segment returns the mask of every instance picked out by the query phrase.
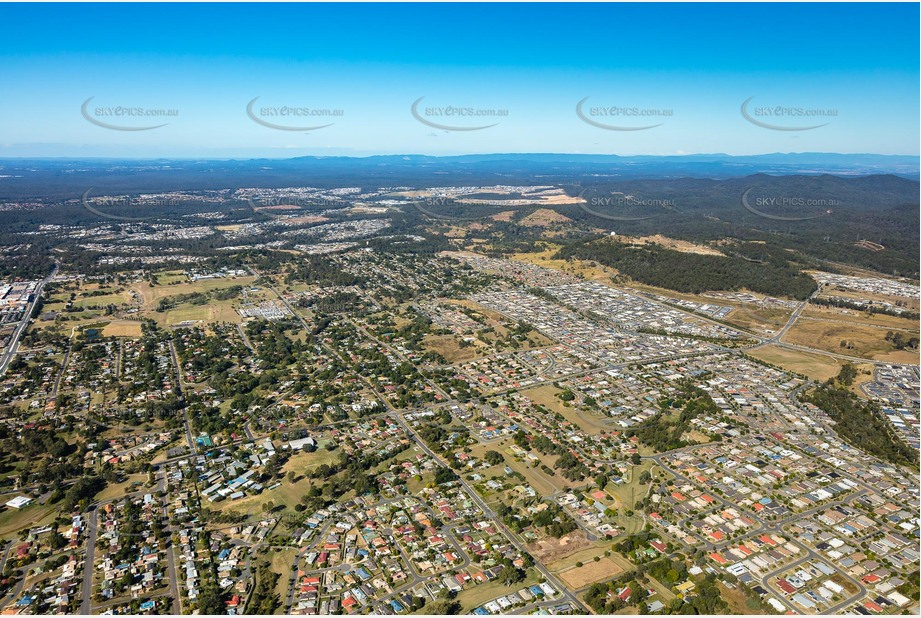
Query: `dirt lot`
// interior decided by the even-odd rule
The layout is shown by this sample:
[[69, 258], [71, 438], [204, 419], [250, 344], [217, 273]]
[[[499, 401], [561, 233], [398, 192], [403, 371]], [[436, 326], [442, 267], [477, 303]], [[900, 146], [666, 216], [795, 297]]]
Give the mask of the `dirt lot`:
[[676, 251], [704, 255], [724, 256], [725, 254], [718, 249], [681, 240], [674, 239], [659, 234], [655, 235], [642, 237], [633, 237], [620, 235], [615, 238], [619, 241], [626, 243], [639, 245], [654, 244]]
[[575, 590], [581, 589], [591, 584], [618, 576], [625, 571], [621, 567], [608, 557], [603, 557], [597, 562], [592, 561], [580, 567], [575, 567], [563, 571], [559, 573], [560, 578], [571, 588]]
[[592, 543], [587, 540], [580, 529], [570, 534], [557, 539], [549, 537], [543, 538], [526, 546], [527, 550], [531, 553], [534, 558], [543, 563], [552, 563], [581, 550], [591, 547]]

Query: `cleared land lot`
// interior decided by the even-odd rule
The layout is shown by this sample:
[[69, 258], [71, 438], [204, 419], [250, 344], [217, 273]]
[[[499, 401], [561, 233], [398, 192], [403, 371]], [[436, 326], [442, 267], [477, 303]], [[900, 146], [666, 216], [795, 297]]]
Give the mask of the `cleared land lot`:
[[811, 379], [822, 381], [826, 380], [837, 375], [844, 362], [825, 355], [808, 353], [803, 351], [786, 349], [775, 345], [769, 345], [746, 352], [751, 356], [796, 373], [805, 375]]
[[442, 356], [448, 364], [453, 364], [465, 362], [480, 357], [489, 352], [482, 343], [478, 340], [465, 347], [461, 346], [462, 339], [453, 335], [426, 335], [423, 340], [426, 349], [434, 352]]
[[588, 280], [598, 280], [602, 282], [609, 282], [611, 278], [617, 271], [596, 263], [579, 260], [568, 261], [553, 258], [561, 245], [546, 243], [550, 248], [541, 252], [513, 254], [509, 257], [518, 261], [525, 262], [565, 272], [572, 275], [581, 276]]
[[603, 557], [598, 562], [592, 561], [580, 567], [575, 567], [561, 571], [559, 574], [560, 578], [572, 589], [579, 590], [593, 583], [613, 578], [625, 572], [623, 568], [608, 557]]
[[566, 407], [556, 395], [562, 391], [551, 384], [547, 384], [521, 391], [532, 401], [562, 415], [568, 421], [576, 425], [589, 434], [595, 435], [613, 429], [604, 421], [608, 420], [601, 415], [579, 410], [572, 406]]
[[[904, 363], [917, 362], [917, 353], [904, 350], [898, 352], [885, 338], [886, 330], [870, 326], [810, 319], [799, 319], [784, 337], [783, 341], [822, 350], [870, 359]], [[842, 342], [846, 342], [847, 346], [841, 346]]]
[[[789, 319], [793, 311], [784, 308], [776, 307], [761, 308], [753, 306], [737, 306], [726, 316], [726, 322], [757, 334], [772, 334], [781, 329]], [[725, 304], [721, 301], [714, 301], [710, 301]]]

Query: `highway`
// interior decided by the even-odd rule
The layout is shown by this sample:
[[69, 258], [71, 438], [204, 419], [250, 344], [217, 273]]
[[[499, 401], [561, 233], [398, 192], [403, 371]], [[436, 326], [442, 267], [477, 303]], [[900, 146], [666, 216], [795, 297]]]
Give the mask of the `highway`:
[[16, 328], [4, 353], [0, 358], [0, 377], [4, 374], [17, 352], [21, 338], [31, 320], [31, 314], [36, 304], [40, 298], [44, 286], [58, 273], [58, 266], [56, 263], [50, 274], [38, 283], [31, 302], [30, 302]]

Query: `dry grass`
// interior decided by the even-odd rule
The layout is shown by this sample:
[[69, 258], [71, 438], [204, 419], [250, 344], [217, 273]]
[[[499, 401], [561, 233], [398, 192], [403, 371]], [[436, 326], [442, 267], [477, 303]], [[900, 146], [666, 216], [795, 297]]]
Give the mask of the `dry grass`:
[[[537, 467], [533, 467], [530, 460], [518, 460], [509, 447], [509, 440], [504, 440], [498, 443], [479, 444], [471, 448], [471, 454], [479, 459], [483, 459], [484, 454], [490, 450], [495, 450], [505, 455], [505, 463], [477, 472], [488, 479], [493, 476], [504, 476], [503, 466], [507, 465], [514, 471], [519, 473], [525, 477], [525, 481], [540, 495], [549, 495], [561, 490], [570, 483], [558, 475], [548, 475]], [[549, 464], [549, 458], [538, 454], [540, 463]]]
[[489, 217], [492, 221], [507, 222], [511, 222], [517, 213], [518, 212], [514, 210], [497, 213]]
[[119, 293], [113, 293], [104, 295], [96, 296], [78, 297], [73, 303], [73, 307], [104, 307], [108, 305], [120, 305], [125, 304], [130, 300], [126, 291]]
[[855, 364], [857, 375], [850, 389], [853, 393], [863, 398], [867, 398], [867, 396], [860, 387], [865, 384], [874, 380], [874, 372], [875, 366], [872, 364], [866, 363], [868, 364]]
[[161, 326], [170, 326], [189, 321], [239, 323], [242, 319], [234, 307], [236, 301], [209, 302], [205, 305], [193, 305], [187, 304], [178, 306], [165, 312], [150, 312], [145, 315], [154, 320]]
[[919, 332], [919, 323], [915, 320], [908, 319], [903, 317], [893, 316], [875, 313], [871, 315], [870, 313], [856, 310], [808, 305], [801, 314], [802, 317], [850, 322], [862, 325], [876, 326], [880, 328], [888, 328], [904, 330], [916, 336]]
[[760, 615], [763, 611], [759, 608], [750, 606], [747, 602], [747, 597], [739, 585], [731, 589], [724, 584], [719, 582], [720, 596], [727, 602], [730, 615]]
[[548, 248], [544, 251], [529, 253], [520, 253], [512, 254], [512, 259], [545, 267], [565, 272], [575, 276], [580, 276], [588, 280], [596, 280], [605, 284], [610, 283], [611, 277], [615, 275], [617, 271], [594, 262], [579, 260], [573, 260], [569, 262], [559, 259], [554, 259], [553, 255], [558, 251], [559, 245], [544, 243]]
[[[783, 341], [821, 350], [865, 358], [898, 362], [916, 362], [917, 354], [895, 351], [894, 347], [885, 340], [886, 330], [870, 326], [863, 326], [852, 323], [832, 322], [801, 317], [787, 333]], [[847, 347], [841, 347], [842, 341], [847, 342]]]
[[[275, 592], [282, 599], [286, 598], [292, 570], [291, 566], [297, 553], [297, 549], [293, 548], [289, 549], [273, 549], [271, 555], [270, 570], [280, 576], [276, 583]], [[284, 609], [283, 605], [275, 612], [282, 613]]]
[[[24, 529], [49, 523], [54, 519], [57, 509], [52, 505], [42, 505], [34, 502], [20, 509], [5, 507], [0, 512], [0, 536], [5, 537], [11, 536]], [[12, 496], [3, 501], [8, 501]]]
[[650, 236], [640, 237], [621, 236], [613, 237], [618, 241], [625, 243], [638, 245], [655, 244], [678, 252], [691, 253], [705, 255], [724, 256], [724, 253], [714, 248], [685, 241], [666, 237], [660, 234]]
[[[765, 335], [773, 335], [787, 323], [793, 310], [777, 307], [770, 307], [762, 308], [750, 305], [748, 306], [736, 306], [725, 318], [726, 322], [754, 333]], [[710, 301], [726, 305], [725, 301], [711, 299]]]
[[529, 227], [548, 227], [553, 225], [572, 222], [572, 220], [564, 215], [548, 209], [539, 209], [524, 218], [520, 221], [521, 225]]
[[608, 557], [603, 557], [597, 562], [593, 561], [583, 565], [582, 567], [575, 567], [561, 571], [558, 576], [573, 590], [579, 590], [591, 584], [601, 581], [613, 578], [625, 572], [623, 568]]
[[250, 286], [256, 279], [250, 275], [246, 277], [208, 279], [191, 282], [168, 285], [163, 284], [152, 286], [147, 282], [139, 283], [134, 286], [142, 298], [146, 309], [155, 309], [157, 301], [170, 296], [193, 293], [202, 293], [218, 289], [230, 288], [237, 285]]
[[119, 337], [140, 338], [142, 335], [142, 322], [126, 320], [116, 320], [106, 325], [102, 332], [102, 336], [107, 337]]
[[139, 483], [142, 488], [147, 481], [149, 476], [145, 473], [129, 474], [124, 482], [112, 484], [108, 484], [100, 493], [95, 496], [95, 501], [101, 501], [125, 497], [124, 496], [127, 490], [135, 483]]
[[480, 349], [484, 345], [477, 340], [472, 345], [465, 347], [460, 346], [461, 341], [457, 336], [451, 335], [426, 335], [423, 340], [423, 344], [427, 350], [437, 353], [443, 357], [448, 364], [453, 364], [465, 362], [482, 356]]
[[572, 407], [566, 407], [560, 399], [554, 395], [562, 391], [552, 385], [547, 384], [521, 391], [532, 401], [562, 415], [568, 421], [576, 425], [588, 434], [595, 435], [612, 428], [604, 422], [605, 417], [585, 411], [580, 411]]
[[829, 356], [784, 348], [773, 345], [769, 345], [746, 352], [754, 357], [793, 372], [805, 375], [811, 379], [822, 381], [826, 380], [837, 375], [843, 363]]
[[[587, 540], [582, 530], [577, 530], [558, 539], [550, 537], [544, 537], [527, 545], [526, 548], [535, 559], [549, 566], [553, 563], [558, 562], [577, 553], [583, 553], [586, 549], [592, 553], [584, 559], [590, 560], [599, 553], [603, 553], [602, 549], [595, 547], [591, 542]], [[576, 559], [572, 564], [580, 560]], [[568, 563], [562, 566], [569, 566]]]

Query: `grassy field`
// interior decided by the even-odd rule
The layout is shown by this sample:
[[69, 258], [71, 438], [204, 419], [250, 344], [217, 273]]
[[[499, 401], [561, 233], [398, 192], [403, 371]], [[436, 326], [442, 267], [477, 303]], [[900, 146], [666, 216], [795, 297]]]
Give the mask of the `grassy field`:
[[[751, 305], [747, 306], [738, 306], [727, 315], [725, 321], [733, 325], [758, 334], [772, 334], [781, 329], [791, 316], [792, 310], [781, 308], [761, 308]], [[709, 302], [724, 302], [712, 300]]]
[[180, 283], [188, 281], [188, 278], [184, 271], [180, 270], [172, 270], [168, 271], [163, 271], [156, 274], [159, 285], [170, 285], [176, 283]]
[[[598, 541], [576, 551], [563, 555], [556, 559], [546, 563], [549, 569], [555, 573], [558, 574], [574, 567], [580, 562], [584, 564], [589, 564], [593, 562], [596, 555], [600, 560], [605, 558], [604, 553], [610, 550], [610, 541]], [[611, 552], [609, 559], [614, 562], [617, 567], [623, 571], [630, 570], [633, 566], [626, 558], [615, 552]]]
[[460, 347], [461, 339], [454, 335], [426, 335], [422, 341], [427, 351], [432, 351], [443, 356], [448, 364], [453, 364], [465, 362], [482, 356], [484, 352], [488, 354], [488, 350], [484, 350], [484, 344], [478, 340], [471, 345], [466, 347]]
[[746, 352], [751, 356], [793, 372], [805, 375], [810, 379], [822, 381], [837, 375], [844, 362], [828, 356], [783, 348], [773, 345], [769, 345]]
[[518, 253], [510, 255], [512, 259], [562, 271], [575, 276], [581, 276], [588, 280], [610, 281], [611, 277], [616, 274], [616, 270], [601, 265], [597, 263], [580, 260], [573, 260], [569, 262], [552, 257], [558, 250], [560, 245], [548, 245], [551, 247], [541, 252], [529, 253]]
[[850, 322], [861, 325], [876, 326], [883, 329], [897, 329], [906, 331], [916, 337], [919, 333], [919, 325], [917, 321], [901, 317], [860, 311], [849, 309], [843, 309], [832, 307], [825, 307], [813, 305], [807, 305], [800, 316], [804, 318], [829, 319], [839, 321]]
[[[906, 351], [896, 351], [892, 345], [885, 340], [886, 330], [870, 326], [862, 326], [857, 324], [800, 318], [786, 334], [783, 341], [822, 350], [871, 359], [906, 363], [917, 362], [917, 354]], [[842, 347], [841, 342], [847, 342], [848, 347]]]
[[148, 479], [148, 475], [144, 473], [130, 474], [125, 481], [120, 483], [110, 484], [94, 498], [98, 501], [124, 497], [126, 491], [135, 483], [141, 483], [136, 487], [140, 488], [144, 487]]
[[249, 286], [255, 281], [255, 277], [247, 277], [208, 279], [191, 282], [179, 283], [166, 285], [162, 283], [153, 287], [147, 282], [135, 284], [134, 289], [138, 291], [147, 309], [154, 309], [159, 301], [164, 298], [182, 294], [201, 293], [238, 286]]
[[32, 503], [21, 509], [16, 509], [9, 507], [3, 507], [4, 511], [0, 512], [0, 538], [6, 538], [24, 529], [50, 523], [54, 520], [57, 509], [54, 505], [43, 505]]
[[648, 471], [654, 476], [656, 471], [659, 470], [652, 460], [642, 460], [638, 466], [634, 466], [630, 469], [629, 476], [624, 484], [609, 483], [605, 488], [605, 492], [614, 497], [616, 501], [616, 507], [620, 510], [624, 510], [633, 509], [635, 502], [643, 498], [646, 494], [649, 488], [649, 484], [644, 485], [639, 483], [639, 479], [643, 471]]
[[127, 292], [123, 292], [96, 296], [91, 296], [75, 299], [73, 303], [73, 307], [104, 307], [107, 305], [117, 305], [126, 304], [130, 300]]
[[580, 567], [575, 566], [571, 568], [563, 570], [559, 573], [559, 577], [573, 590], [580, 590], [594, 583], [615, 577], [625, 572], [624, 568], [609, 557], [603, 557], [597, 562], [593, 560]]
[[218, 322], [241, 323], [241, 317], [234, 307], [237, 301], [212, 301], [205, 305], [198, 305], [184, 304], [164, 312], [151, 312], [146, 315], [162, 326], [170, 326], [188, 321]]
[[563, 391], [549, 384], [545, 384], [540, 386], [521, 391], [534, 402], [562, 415], [567, 420], [581, 428], [585, 432], [593, 435], [612, 429], [605, 421], [605, 417], [585, 411], [579, 411], [572, 407], [568, 407], [555, 395]]
[[102, 331], [102, 336], [107, 337], [119, 337], [140, 338], [142, 335], [142, 325], [140, 321], [120, 320], [115, 320], [106, 325]]
[[[279, 575], [275, 588], [275, 592], [281, 600], [285, 600], [290, 580], [292, 568], [291, 567], [298, 550], [294, 548], [288, 549], [272, 549], [271, 554], [270, 567], [271, 571]], [[284, 613], [284, 601], [276, 611], [276, 614]]]

